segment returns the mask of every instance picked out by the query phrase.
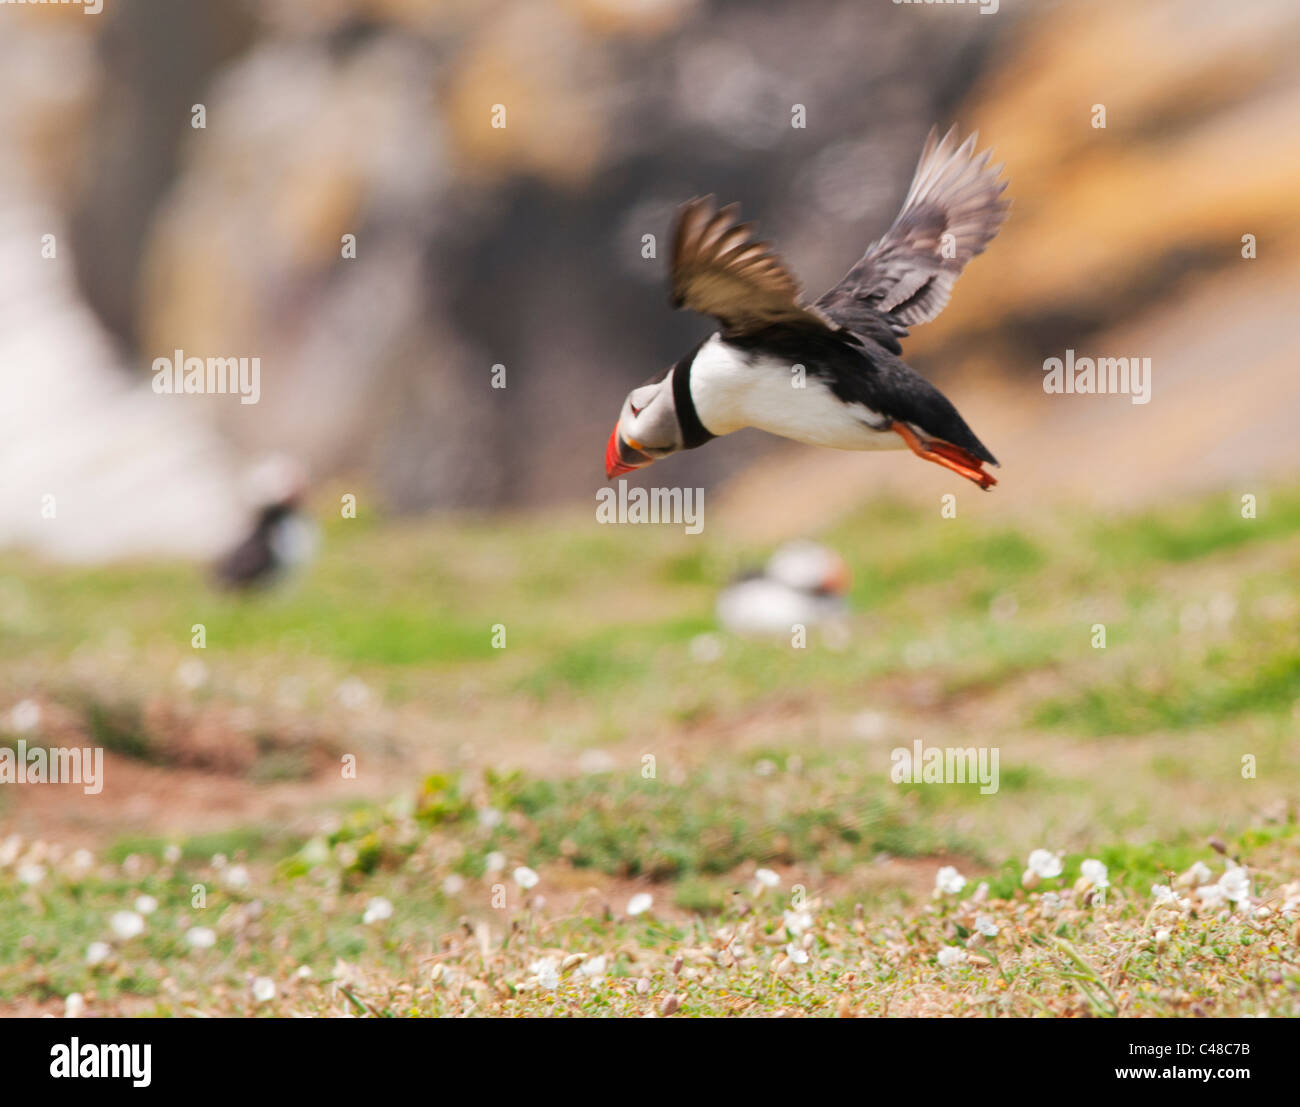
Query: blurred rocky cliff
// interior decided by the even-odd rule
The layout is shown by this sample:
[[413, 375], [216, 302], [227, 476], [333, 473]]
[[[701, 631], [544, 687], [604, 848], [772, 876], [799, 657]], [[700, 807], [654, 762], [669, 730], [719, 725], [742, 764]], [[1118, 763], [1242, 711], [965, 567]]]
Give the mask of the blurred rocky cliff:
[[[662, 256], [643, 257], [643, 235], [663, 240], [677, 203], [703, 191], [741, 200], [816, 284], [832, 281], [891, 207], [930, 120], [950, 117], [1007, 20], [839, 0], [798, 3], [671, 0], [343, 0], [257, 4], [121, 0], [96, 17], [68, 8], [0, 8], [5, 159], [21, 168], [0, 200], [16, 234], [0, 282], [23, 337], [0, 348], [0, 379], [28, 381], [28, 390], [6, 390], [13, 438], [0, 445], [0, 460], [22, 456], [25, 479], [5, 496], [2, 538], [43, 541], [39, 520], [19, 529], [7, 521], [56, 485], [140, 521], [142, 549], [150, 546], [148, 518], [169, 518], [175, 505], [141, 504], [144, 487], [105, 478], [125, 450], [164, 480], [205, 501], [247, 461], [273, 449], [302, 457], [316, 477], [359, 476], [397, 510], [518, 504], [588, 495], [601, 477], [602, 444], [625, 391], [676, 358], [707, 326], [668, 310]], [[228, 396], [155, 396], [147, 390], [153, 358], [186, 355], [261, 357], [261, 401], [243, 406]], [[54, 427], [72, 421], [106, 441], [88, 472], [75, 475]], [[694, 479], [712, 480], [741, 457], [701, 454]], [[18, 313], [15, 300], [39, 278], [47, 311]], [[159, 445], [169, 434], [193, 444], [186, 465]], [[41, 258], [38, 239], [45, 229], [58, 234], [58, 258]], [[506, 389], [491, 387], [496, 365], [505, 366]], [[346, 235], [355, 236], [355, 259], [342, 257]]]
[[[1001, 5], [995, 15], [973, 6], [827, 0], [286, 0], [264, 2], [118, 0], [97, 17], [71, 7], [0, 7], [0, 144], [7, 167], [0, 190], [0, 404], [1, 538], [51, 547], [37, 501], [56, 487], [114, 516], [103, 551], [215, 547], [240, 513], [239, 472], [270, 450], [298, 455], [317, 478], [346, 477], [376, 489], [393, 510], [507, 506], [589, 497], [601, 479], [601, 449], [622, 395], [708, 332], [708, 322], [669, 311], [664, 288], [665, 236], [677, 203], [699, 192], [739, 200], [815, 293], [835, 281], [893, 215], [930, 123], [977, 126], [1007, 164], [1016, 207], [988, 257], [975, 261], [940, 321], [918, 330], [908, 351], [920, 369], [969, 381], [1006, 377], [1040, 393], [1042, 358], [1172, 311], [1163, 333], [1196, 333], [1183, 352], [1203, 359], [1241, 309], [1275, 319], [1295, 235], [1298, 16], [1292, 4], [1263, 0], [1226, 8], [1209, 0]], [[157, 396], [148, 390], [151, 363], [180, 349], [188, 355], [260, 357], [261, 401], [243, 406], [229, 396]], [[753, 433], [675, 461], [674, 481], [712, 484], [776, 445]], [[852, 497], [865, 493], [860, 457], [804, 461], [827, 469]], [[1248, 280], [1238, 252], [1244, 231], [1268, 242]], [[1032, 429], [1074, 410], [1008, 415], [988, 414]], [[58, 258], [41, 257], [45, 233], [58, 235]], [[82, 556], [96, 553], [94, 535], [71, 543]], [[1097, 102], [1109, 109], [1106, 129], [1091, 124]], [[1190, 419], [1214, 422], [1198, 395]], [[643, 257], [644, 235], [656, 235], [658, 257]], [[493, 389], [494, 366], [505, 366], [506, 389]]]

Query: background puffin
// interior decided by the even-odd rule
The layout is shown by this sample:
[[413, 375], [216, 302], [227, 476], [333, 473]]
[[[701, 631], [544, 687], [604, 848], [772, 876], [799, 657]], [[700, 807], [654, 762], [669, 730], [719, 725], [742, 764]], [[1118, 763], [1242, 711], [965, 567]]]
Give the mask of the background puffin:
[[237, 590], [269, 586], [278, 582], [290, 571], [311, 561], [318, 544], [317, 529], [303, 513], [302, 504], [307, 485], [305, 473], [299, 464], [284, 456], [275, 456], [260, 464], [250, 476], [255, 502], [259, 503], [251, 533], [213, 565], [213, 580], [219, 587]]
[[605, 452], [608, 479], [749, 426], [809, 444], [856, 450], [906, 448], [987, 488], [997, 482], [982, 463], [998, 464], [947, 399], [902, 360], [900, 342], [910, 327], [938, 316], [966, 262], [984, 250], [1006, 216], [1010, 202], [1002, 198], [1001, 165], [989, 167], [990, 151], [976, 156], [974, 133], [958, 146], [953, 127], [941, 141], [931, 129], [901, 211], [885, 235], [873, 244], [840, 282], [812, 305], [802, 305], [798, 283], [766, 244], [752, 240], [749, 225], [737, 223], [737, 204], [716, 211], [711, 197], [693, 200], [682, 209], [674, 236], [671, 270], [672, 304], [714, 316], [723, 327], [670, 368], [629, 394]]
[[720, 592], [716, 606], [717, 619], [725, 629], [738, 634], [790, 634], [794, 625], [813, 626], [843, 617], [848, 611], [846, 596], [850, 581], [849, 567], [836, 552], [814, 542], [803, 540], [784, 544], [773, 553], [762, 572], [744, 575]]

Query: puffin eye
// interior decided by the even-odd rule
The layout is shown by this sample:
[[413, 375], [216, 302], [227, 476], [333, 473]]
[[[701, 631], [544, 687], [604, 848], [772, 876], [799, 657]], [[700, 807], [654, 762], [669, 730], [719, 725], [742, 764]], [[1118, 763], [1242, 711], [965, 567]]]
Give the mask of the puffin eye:
[[[653, 386], [641, 386], [628, 394], [627, 401], [630, 414], [635, 418], [649, 406], [658, 394], [658, 389]], [[641, 403], [637, 402], [639, 396]]]

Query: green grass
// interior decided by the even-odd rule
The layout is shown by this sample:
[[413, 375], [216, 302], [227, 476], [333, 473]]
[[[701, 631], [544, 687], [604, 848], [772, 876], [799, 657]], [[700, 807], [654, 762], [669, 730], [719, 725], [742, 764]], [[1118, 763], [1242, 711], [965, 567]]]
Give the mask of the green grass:
[[[693, 877], [677, 883], [675, 904], [630, 917], [623, 902], [590, 902], [584, 911], [549, 912], [504, 873], [473, 873], [455, 895], [442, 887], [455, 868], [438, 833], [420, 816], [360, 811], [352, 829], [270, 865], [285, 843], [251, 839], [191, 840], [170, 860], [161, 842], [124, 842], [87, 870], [56, 864], [35, 888], [0, 876], [0, 999], [51, 1005], [75, 991], [97, 1009], [146, 1014], [358, 1014], [375, 1015], [515, 1014], [913, 1014], [1002, 1015], [1300, 1014], [1293, 919], [1280, 915], [1277, 871], [1300, 860], [1295, 827], [1248, 833], [1225, 847], [1253, 867], [1256, 895], [1274, 908], [1258, 920], [1203, 907], [1159, 908], [1149, 890], [1202, 861], [1222, 872], [1222, 862], [1204, 847], [1118, 844], [1090, 852], [1110, 868], [1106, 895], [1073, 886], [1085, 854], [1066, 855], [1064, 874], [1027, 891], [1014, 864], [989, 872], [978, 903], [965, 894], [939, 897], [924, 911], [878, 905], [869, 910], [815, 886], [791, 909], [788, 883], [769, 890], [749, 877], [726, 888]], [[398, 864], [364, 864], [364, 824], [375, 820], [424, 828]], [[144, 895], [157, 901], [138, 937], [113, 937], [109, 920]], [[485, 932], [447, 922], [449, 913], [480, 896], [493, 902]], [[367, 923], [361, 916], [378, 895], [395, 905], [390, 917]], [[249, 991], [253, 975], [276, 981], [276, 997], [258, 1002]], [[215, 932], [213, 948], [192, 948], [185, 935], [195, 926]], [[936, 957], [944, 947], [962, 950], [960, 964], [943, 969]], [[87, 964], [86, 949], [103, 940], [110, 946], [105, 960]], [[599, 956], [606, 966], [597, 980], [578, 966]], [[537, 894], [549, 889], [555, 869], [544, 865]], [[523, 801], [532, 786], [517, 780], [507, 786]], [[540, 963], [550, 959], [557, 983], [547, 984]], [[205, 852], [216, 845], [236, 850], [223, 860]], [[559, 797], [528, 798], [552, 809]], [[249, 874], [236, 884], [228, 876], [237, 867]], [[1048, 911], [1048, 891], [1060, 905]]]
[[[1205, 842], [1215, 834], [1255, 869], [1262, 898], [1300, 873], [1294, 818], [1300, 768], [1292, 754], [1300, 692], [1300, 493], [1274, 488], [1247, 521], [1235, 495], [1212, 496], [1119, 518], [1063, 509], [1013, 526], [882, 502], [867, 504], [824, 536], [852, 564], [854, 617], [843, 641], [811, 631], [806, 645], [720, 636], [711, 613], [718, 586], [770, 552], [716, 534], [597, 525], [586, 515], [402, 525], [371, 519], [328, 522], [321, 562], [285, 591], [248, 599], [212, 594], [196, 571], [167, 563], [80, 570], [0, 557], [0, 743], [87, 741], [154, 772], [216, 772], [254, 797], [281, 786], [299, 788], [269, 816], [178, 839], [179, 857], [146, 833], [99, 841], [89, 871], [69, 868], [83, 810], [75, 806], [0, 867], [0, 1003], [49, 1010], [78, 990], [98, 1013], [616, 1013], [814, 1013], [1111, 1014], [1296, 1014], [1294, 923], [1188, 912], [1156, 949], [1150, 888], [1199, 860], [1223, 866]], [[1000, 790], [890, 783], [890, 749], [912, 743], [1000, 748]], [[113, 940], [110, 961], [88, 966], [84, 950], [142, 893], [160, 901], [140, 938]], [[783, 919], [799, 884], [817, 903], [807, 969], [789, 957]], [[987, 907], [929, 898], [935, 870], [948, 861], [989, 885]], [[535, 961], [605, 955], [604, 987], [570, 964], [554, 989], [538, 987]], [[1067, 874], [1031, 892], [1020, 883], [1030, 849], [1063, 850]], [[1085, 857], [1107, 863], [1114, 892], [1100, 908], [1070, 890]], [[364, 781], [385, 773], [382, 791], [324, 792], [344, 752], [358, 756]], [[43, 705], [37, 732], [12, 733], [8, 707], [26, 697]], [[973, 918], [987, 908], [1004, 922], [1003, 938], [981, 947]], [[248, 994], [249, 976], [273, 977], [281, 994], [261, 1007]], [[978, 959], [940, 972], [936, 951], [956, 942]], [[183, 938], [190, 926], [212, 926], [217, 947], [192, 951]], [[752, 956], [732, 962], [718, 933], [742, 934]], [[367, 902], [390, 898], [393, 918], [362, 925]], [[630, 918], [625, 903], [636, 890], [654, 895], [651, 913]], [[0, 789], [0, 819], [21, 816], [23, 795]], [[1062, 917], [1047, 919], [1038, 898], [1047, 889], [1065, 897]], [[249, 887], [227, 887], [221, 875], [236, 863], [249, 867]], [[532, 894], [511, 879], [518, 865], [542, 874]], [[200, 688], [177, 679], [195, 658], [205, 664]], [[757, 888], [759, 867], [780, 873], [780, 891]], [[1106, 648], [1093, 648], [1094, 624], [1106, 626]], [[189, 644], [201, 622], [207, 649]]]

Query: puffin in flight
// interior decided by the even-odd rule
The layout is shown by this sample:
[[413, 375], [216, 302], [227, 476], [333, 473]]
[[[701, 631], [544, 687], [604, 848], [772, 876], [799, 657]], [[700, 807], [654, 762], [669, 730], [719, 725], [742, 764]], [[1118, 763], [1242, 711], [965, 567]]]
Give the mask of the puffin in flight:
[[716, 317], [722, 327], [670, 368], [628, 394], [605, 452], [608, 479], [749, 426], [804, 443], [853, 450], [906, 448], [988, 489], [997, 480], [982, 465], [997, 463], [949, 400], [902, 360], [900, 341], [912, 326], [934, 319], [948, 302], [953, 285], [966, 263], [985, 249], [1005, 218], [1010, 202], [1002, 197], [1001, 165], [989, 167], [991, 151], [975, 154], [976, 134], [957, 144], [955, 126], [941, 140], [930, 131], [902, 208], [889, 230], [870, 247], [839, 283], [811, 305], [802, 303], [797, 281], [766, 244], [751, 238], [751, 225], [739, 223], [737, 204], [716, 210], [711, 196], [686, 203], [675, 227], [671, 267], [672, 304]]

